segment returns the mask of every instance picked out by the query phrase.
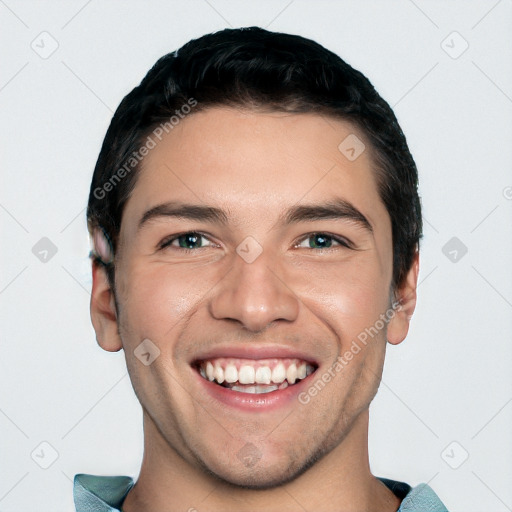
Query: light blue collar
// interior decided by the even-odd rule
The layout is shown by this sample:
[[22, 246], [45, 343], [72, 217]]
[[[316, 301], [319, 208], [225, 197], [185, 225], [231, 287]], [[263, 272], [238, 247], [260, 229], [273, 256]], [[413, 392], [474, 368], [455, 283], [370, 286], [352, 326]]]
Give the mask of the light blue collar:
[[[124, 499], [134, 484], [134, 480], [127, 476], [100, 476], [85, 474], [77, 474], [74, 479], [74, 486], [73, 490], [76, 512], [120, 512]], [[413, 488], [405, 483], [378, 477], [395, 495], [403, 500], [397, 512], [449, 512], [436, 494], [428, 485], [423, 483]]]
[[126, 476], [100, 476], [85, 474], [76, 474], [74, 480], [74, 487], [73, 491], [76, 510], [78, 512], [120, 512], [122, 504], [126, 496], [134, 484], [133, 478]]

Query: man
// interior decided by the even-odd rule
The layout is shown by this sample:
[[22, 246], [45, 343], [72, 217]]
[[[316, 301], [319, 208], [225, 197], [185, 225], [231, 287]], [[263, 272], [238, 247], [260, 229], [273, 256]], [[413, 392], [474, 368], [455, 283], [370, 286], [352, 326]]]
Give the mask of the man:
[[99, 346], [109, 351], [124, 350], [132, 384], [144, 411], [144, 456], [139, 478], [76, 475], [74, 492], [77, 511], [289, 511], [400, 512], [447, 511], [432, 489], [372, 476], [368, 456], [368, 409], [381, 380], [386, 343], [398, 344], [405, 338], [415, 306], [421, 217], [416, 167], [392, 110], [363, 75], [317, 43], [300, 37], [253, 28], [228, 30], [204, 36], [161, 58], [118, 108], [107, 132], [94, 173], [88, 207], [88, 224], [94, 242], [91, 314]]

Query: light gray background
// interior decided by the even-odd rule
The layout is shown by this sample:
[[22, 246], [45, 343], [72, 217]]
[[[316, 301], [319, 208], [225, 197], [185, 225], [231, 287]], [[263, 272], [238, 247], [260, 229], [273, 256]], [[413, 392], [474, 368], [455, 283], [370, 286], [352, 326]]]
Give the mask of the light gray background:
[[[76, 472], [137, 476], [142, 454], [141, 412], [127, 376], [123, 353], [106, 353], [97, 346], [89, 318], [90, 265], [85, 209], [91, 175], [108, 123], [119, 102], [141, 79], [156, 59], [194, 37], [229, 26], [257, 25], [313, 38], [365, 73], [394, 108], [419, 168], [425, 221], [418, 306], [407, 341], [397, 347], [389, 346], [383, 382], [371, 409], [370, 452], [373, 474], [411, 483], [429, 482], [452, 512], [512, 511], [512, 393], [511, 370], [512, 152], [512, 1], [306, 1], [302, 0], [248, 1], [222, 0], [161, 1], [30, 1], [0, 0], [1, 45], [0, 91], [2, 158], [2, 184], [0, 195], [2, 242], [0, 285], [1, 344], [0, 361], [0, 511], [72, 511], [72, 478]], [[47, 236], [59, 251], [53, 257], [32, 254], [33, 245]], [[457, 245], [443, 248], [453, 236]]]

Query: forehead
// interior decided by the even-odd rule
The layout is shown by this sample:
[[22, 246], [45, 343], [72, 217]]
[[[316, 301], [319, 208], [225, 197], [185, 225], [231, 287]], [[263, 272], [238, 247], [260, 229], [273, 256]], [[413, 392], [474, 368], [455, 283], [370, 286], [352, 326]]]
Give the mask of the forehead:
[[333, 197], [344, 197], [376, 222], [387, 213], [379, 196], [368, 144], [361, 133], [347, 122], [312, 114], [267, 113], [219, 107], [214, 107], [188, 116], [179, 122], [144, 158], [135, 188], [126, 206], [124, 216], [134, 222], [146, 210], [158, 204], [177, 199], [222, 207], [233, 214], [233, 219], [245, 218], [248, 223], [261, 224], [264, 219], [270, 220], [278, 212], [294, 204], [325, 201]]

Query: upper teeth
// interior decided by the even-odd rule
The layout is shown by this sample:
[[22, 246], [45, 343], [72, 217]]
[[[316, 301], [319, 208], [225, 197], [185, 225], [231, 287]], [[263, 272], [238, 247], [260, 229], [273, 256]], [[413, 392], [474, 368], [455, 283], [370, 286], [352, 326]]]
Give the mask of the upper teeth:
[[204, 361], [200, 364], [200, 371], [201, 375], [211, 381], [215, 381], [220, 384], [224, 382], [232, 384], [238, 381], [239, 384], [280, 384], [287, 380], [289, 384], [293, 384], [298, 380], [303, 379], [314, 371], [314, 367], [304, 361], [295, 359], [245, 360], [233, 359], [220, 358], [212, 360]]

